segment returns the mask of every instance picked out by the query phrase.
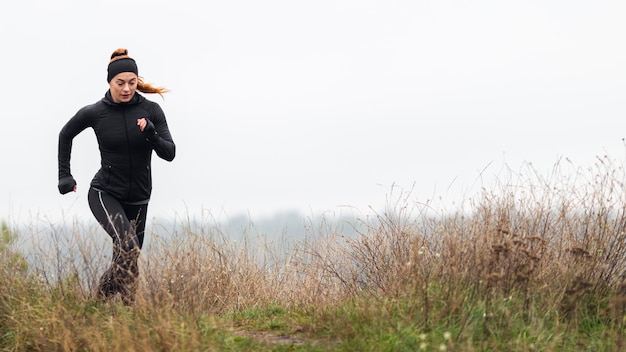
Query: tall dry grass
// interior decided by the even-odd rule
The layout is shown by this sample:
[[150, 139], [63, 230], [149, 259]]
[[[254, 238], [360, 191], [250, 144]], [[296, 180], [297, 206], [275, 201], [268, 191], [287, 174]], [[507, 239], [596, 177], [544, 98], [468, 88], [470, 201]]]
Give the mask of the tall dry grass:
[[[475, 195], [466, 198], [458, 211], [439, 211], [432, 202], [418, 203], [405, 193], [393, 197], [387, 209], [354, 219], [356, 235], [343, 233], [330, 217], [307, 224], [308, 236], [298, 241], [256, 233], [252, 227], [235, 234], [224, 232], [209, 215], [199, 219], [179, 219], [179, 225], [170, 230], [154, 225], [140, 259], [140, 287], [135, 307], [129, 312], [116, 305], [106, 306], [107, 317], [91, 297], [94, 286], [110, 259], [110, 245], [98, 227], [75, 222], [70, 226], [49, 225], [50, 235], [44, 240], [22, 228], [20, 238], [34, 238], [26, 256], [6, 242], [1, 249], [0, 324], [11, 332], [0, 339], [0, 343], [32, 348], [110, 350], [112, 346], [153, 349], [157, 346], [200, 348], [206, 335], [220, 330], [214, 318], [244, 310], [275, 305], [286, 308], [321, 312], [347, 301], [363, 302], [362, 312], [385, 308], [389, 302], [403, 302], [406, 323], [428, 332], [444, 325], [454, 332], [453, 340], [467, 348], [492, 343], [494, 339], [516, 338], [518, 329], [526, 329], [540, 337], [547, 328], [560, 333], [582, 330], [581, 322], [590, 319], [623, 332], [626, 302], [626, 196], [624, 168], [606, 155], [587, 169], [578, 168], [563, 159], [545, 174], [528, 165], [516, 172], [510, 169]], [[545, 349], [557, 348], [554, 335], [542, 339]], [[194, 328], [186, 327], [184, 317], [192, 317]], [[72, 311], [67, 302], [83, 307]], [[125, 321], [117, 318], [128, 315], [136, 317]], [[612, 344], [622, 346], [621, 338]], [[5, 228], [4, 233], [19, 231]]]
[[486, 317], [490, 316], [491, 303], [515, 299], [521, 302], [519, 314], [527, 321], [548, 314], [570, 317], [574, 323], [590, 314], [598, 313], [600, 318], [624, 326], [626, 291], [626, 193], [624, 168], [605, 155], [588, 169], [578, 169], [566, 160], [558, 162], [548, 174], [541, 174], [529, 164], [516, 173], [508, 169], [507, 179], [500, 179], [473, 198], [466, 199], [465, 211], [439, 214], [428, 204], [397, 203], [390, 209], [369, 220], [366, 231], [353, 238], [327, 234], [322, 242], [307, 244], [305, 252], [310, 258], [305, 267], [323, 269], [327, 277], [332, 277], [341, 294], [351, 296], [361, 293], [374, 297], [409, 296], [420, 300], [421, 317], [425, 323], [461, 313], [468, 301], [485, 303]]

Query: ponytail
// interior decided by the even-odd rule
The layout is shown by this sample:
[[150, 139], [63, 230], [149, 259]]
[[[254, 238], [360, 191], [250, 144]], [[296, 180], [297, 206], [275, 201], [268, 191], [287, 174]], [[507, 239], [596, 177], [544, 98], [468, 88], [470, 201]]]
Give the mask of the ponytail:
[[152, 85], [152, 84], [144, 82], [142, 77], [138, 77], [138, 83], [137, 88], [140, 92], [150, 94], [158, 94], [162, 97], [163, 97], [163, 93], [166, 93], [170, 91], [166, 88]]

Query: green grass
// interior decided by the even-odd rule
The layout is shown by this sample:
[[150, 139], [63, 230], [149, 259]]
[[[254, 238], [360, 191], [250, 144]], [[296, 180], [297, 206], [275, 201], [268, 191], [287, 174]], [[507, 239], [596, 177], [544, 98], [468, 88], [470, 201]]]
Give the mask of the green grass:
[[273, 302], [254, 308], [250, 307], [229, 313], [216, 314], [181, 311], [174, 307], [138, 303], [138, 307], [129, 307], [116, 303], [102, 303], [70, 296], [62, 296], [54, 287], [51, 292], [44, 289], [24, 289], [26, 295], [12, 296], [3, 291], [2, 310], [2, 334], [0, 341], [3, 350], [44, 350], [49, 351], [92, 350], [111, 351], [115, 350], [248, 351], [357, 351], [475, 350], [479, 351], [578, 350], [617, 351], [624, 331], [624, 323], [606, 316], [602, 310], [583, 308], [574, 316], [565, 318], [557, 311], [526, 311], [523, 300], [502, 298], [497, 301], [467, 301], [465, 306], [451, 312], [445, 302], [437, 302], [441, 297], [440, 292], [431, 292], [432, 304], [428, 319], [424, 320], [424, 298], [419, 296], [377, 297], [369, 295], [354, 297], [329, 306], [294, 308]]

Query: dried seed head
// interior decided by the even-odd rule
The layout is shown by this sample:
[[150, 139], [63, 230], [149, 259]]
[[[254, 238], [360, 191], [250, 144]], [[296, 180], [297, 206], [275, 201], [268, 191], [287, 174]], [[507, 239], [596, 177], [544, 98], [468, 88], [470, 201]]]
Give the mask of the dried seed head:
[[584, 257], [588, 257], [590, 256], [589, 252], [582, 248], [578, 247], [574, 247], [570, 249], [570, 251], [573, 255], [578, 256]]

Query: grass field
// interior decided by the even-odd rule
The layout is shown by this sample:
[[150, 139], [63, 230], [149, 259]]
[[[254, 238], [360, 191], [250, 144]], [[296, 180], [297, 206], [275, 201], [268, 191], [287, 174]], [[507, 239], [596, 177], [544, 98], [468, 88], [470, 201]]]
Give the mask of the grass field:
[[83, 238], [102, 237], [97, 228], [76, 222], [54, 233], [49, 242], [26, 254], [15, 244], [32, 234], [3, 224], [0, 252], [0, 351], [581, 351], [621, 351], [625, 348], [626, 308], [626, 177], [621, 165], [604, 156], [587, 169], [576, 168], [563, 161], [544, 174], [529, 166], [484, 186], [483, 191], [464, 200], [457, 211], [439, 211], [432, 203], [411, 201], [410, 195], [400, 195], [383, 211], [355, 219], [356, 234], [346, 235], [326, 221], [307, 228], [306, 238], [296, 241], [226, 233], [214, 226], [192, 226], [184, 221], [167, 233], [152, 230], [150, 246], [141, 255], [140, 287], [135, 305], [128, 307], [118, 301], [100, 302], [91, 298], [92, 289], [108, 262], [109, 248]]

